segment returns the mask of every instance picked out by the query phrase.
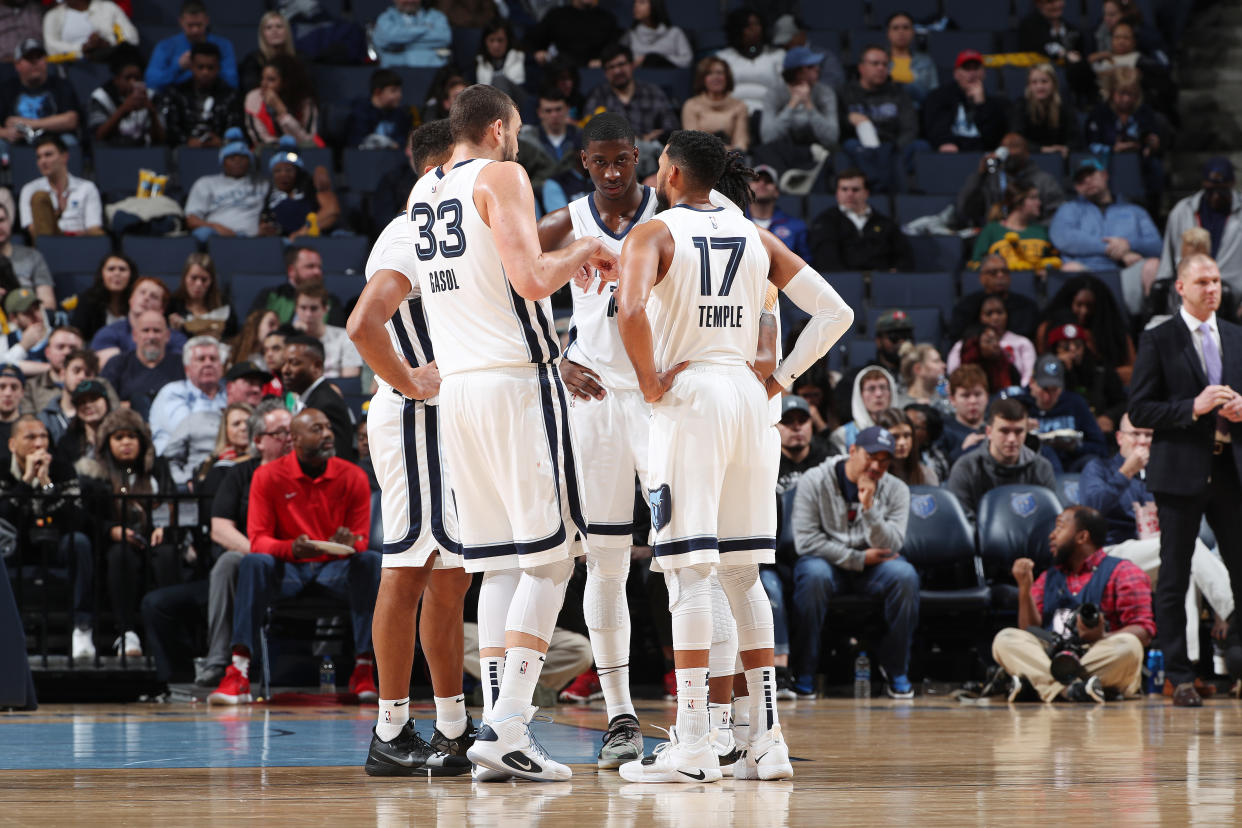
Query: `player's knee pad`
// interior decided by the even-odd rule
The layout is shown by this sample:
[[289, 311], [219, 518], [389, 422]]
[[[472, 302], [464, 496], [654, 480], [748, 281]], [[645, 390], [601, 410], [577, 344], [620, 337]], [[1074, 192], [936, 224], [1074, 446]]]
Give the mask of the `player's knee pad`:
[[587, 577], [584, 593], [583, 606], [585, 623], [592, 632], [606, 632], [629, 628], [629, 614], [625, 591], [629, 568], [629, 549], [623, 550], [605, 550], [604, 554], [592, 554], [587, 557]]
[[563, 601], [566, 586], [573, 571], [574, 561], [570, 557], [562, 560], [523, 570], [519, 578], [506, 621], [506, 630], [534, 635], [546, 642], [550, 642]]
[[714, 677], [733, 675], [736, 671], [735, 666], [739, 656], [737, 628], [731, 613], [727, 599], [717, 581], [713, 578], [712, 591], [713, 636], [709, 654], [709, 676]]
[[759, 577], [758, 564], [719, 569], [718, 575], [722, 589], [728, 599], [736, 623], [740, 652], [774, 648], [774, 625], [770, 601]]
[[709, 563], [667, 571], [665, 576], [669, 594], [669, 605], [675, 650], [710, 650], [713, 630], [711, 594], [711, 576], [714, 566]]

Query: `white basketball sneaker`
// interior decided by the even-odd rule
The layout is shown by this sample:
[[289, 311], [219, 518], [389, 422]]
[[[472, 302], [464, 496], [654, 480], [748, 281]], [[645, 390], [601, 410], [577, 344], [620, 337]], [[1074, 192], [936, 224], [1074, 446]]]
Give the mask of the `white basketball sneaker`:
[[753, 763], [758, 779], [764, 781], [793, 778], [793, 771], [787, 746], [783, 739], [779, 723], [750, 742], [747, 758], [753, 757]]
[[676, 728], [672, 726], [669, 730], [670, 740], [657, 746], [652, 756], [626, 763], [618, 771], [623, 779], [630, 782], [676, 783], [718, 782], [722, 777], [717, 753], [713, 741], [714, 730], [690, 743], [680, 741]]
[[480, 765], [476, 764], [472, 766], [472, 777], [473, 781], [483, 783], [504, 782], [512, 778], [512, 775], [506, 772], [499, 771]]
[[525, 715], [514, 714], [499, 720], [486, 720], [478, 729], [474, 744], [467, 750], [467, 757], [478, 766], [533, 781], [564, 781], [571, 778], [572, 772], [569, 767], [553, 760], [530, 733], [529, 724], [537, 708], [532, 706], [528, 708]]
[[718, 758], [719, 767], [723, 776], [728, 777], [733, 776], [733, 770], [735, 763], [743, 760], [746, 752], [745, 740], [737, 737], [731, 727], [723, 730], [717, 730], [713, 745]]

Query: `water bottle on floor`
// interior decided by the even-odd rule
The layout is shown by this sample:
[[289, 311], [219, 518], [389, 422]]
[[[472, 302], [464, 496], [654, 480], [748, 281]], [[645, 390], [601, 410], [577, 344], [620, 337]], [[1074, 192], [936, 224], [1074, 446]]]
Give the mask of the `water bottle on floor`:
[[334, 664], [330, 656], [325, 655], [322, 663], [320, 667], [320, 694], [336, 694], [336, 676]]
[[870, 698], [871, 692], [871, 668], [869, 659], [865, 651], [860, 651], [854, 663], [854, 696], [857, 700]]

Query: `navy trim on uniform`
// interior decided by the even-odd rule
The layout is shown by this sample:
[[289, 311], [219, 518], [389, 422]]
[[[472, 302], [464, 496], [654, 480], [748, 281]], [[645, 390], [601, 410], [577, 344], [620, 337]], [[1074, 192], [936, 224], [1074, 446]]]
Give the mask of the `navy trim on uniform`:
[[[459, 162], [452, 167], [450, 171], [457, 169], [457, 168], [469, 163], [476, 159], [466, 159]], [[442, 166], [436, 168], [434, 172], [438, 179], [442, 179], [445, 174]]]
[[497, 557], [508, 555], [519, 555], [536, 553], [549, 550], [565, 543], [566, 537], [565, 529], [563, 523], [558, 530], [546, 538], [534, 541], [518, 542], [510, 542], [476, 546], [462, 545], [462, 555], [468, 560]]
[[709, 213], [720, 212], [724, 210], [724, 207], [702, 208], [696, 208], [683, 203], [680, 203], [673, 206], [678, 208], [682, 208], [696, 212], [703, 213]]
[[709, 550], [718, 550], [719, 546], [717, 536], [698, 536], [674, 541], [658, 542], [653, 546], [653, 554], [658, 557], [686, 554], [694, 551]]
[[401, 455], [406, 477], [408, 512], [408, 531], [401, 540], [383, 543], [382, 550], [384, 554], [393, 554], [406, 551], [420, 537], [422, 530], [422, 514], [421, 489], [418, 471], [417, 440], [417, 402], [408, 399], [403, 401], [401, 414], [402, 436]]
[[776, 550], [775, 537], [771, 536], [763, 537], [720, 539], [718, 548], [721, 553], [743, 551]]
[[611, 524], [589, 523], [587, 529], [588, 534], [611, 536], [633, 535], [633, 521], [625, 523]]
[[584, 517], [577, 485], [576, 463], [570, 429], [566, 390], [557, 369], [553, 368], [550, 370], [557, 392], [561, 417], [561, 427], [565, 461], [565, 478], [568, 494], [571, 518], [581, 532], [587, 532], [587, 522]]
[[619, 241], [623, 241], [630, 230], [637, 225], [648, 204], [653, 188], [643, 186], [643, 196], [639, 206], [631, 221], [621, 233], [615, 233], [604, 223], [595, 203], [594, 193], [587, 196], [591, 214], [599, 229], [613, 239]]
[[391, 320], [402, 355], [407, 359], [411, 366], [416, 366], [419, 364], [411, 342], [402, 319], [399, 307], [396, 313], [392, 316]]
[[460, 542], [451, 538], [446, 531], [443, 520], [444, 504], [443, 474], [440, 466], [438, 425], [438, 407], [424, 404], [424, 420], [425, 446], [429, 478], [430, 516], [432, 535], [442, 548], [452, 553], [460, 555], [462, 548]]
[[526, 306], [526, 301], [516, 292], [505, 276], [511, 300], [511, 305], [527, 347], [529, 359], [533, 363], [543, 362], [538, 336], [531, 323], [529, 312]]
[[412, 325], [427, 363], [434, 361], [434, 353], [421, 298], [415, 298], [407, 301], [410, 312]]
[[564, 353], [568, 354], [568, 352], [577, 339], [577, 326], [572, 324], [568, 331], [566, 348]]
[[559, 339], [556, 335], [554, 326], [550, 325], [541, 303], [537, 302], [533, 302], [540, 328], [544, 335], [544, 341], [549, 357], [548, 362], [552, 362], [561, 355], [559, 343]]

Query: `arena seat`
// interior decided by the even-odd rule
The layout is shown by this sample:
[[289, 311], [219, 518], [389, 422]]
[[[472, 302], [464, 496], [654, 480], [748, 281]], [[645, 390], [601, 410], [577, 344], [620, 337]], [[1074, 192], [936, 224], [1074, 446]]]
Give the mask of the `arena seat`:
[[212, 148], [199, 148], [181, 147], [176, 152], [175, 164], [174, 168], [176, 172], [176, 186], [187, 196], [195, 181], [199, 178], [210, 175], [214, 175], [220, 172], [219, 150]]
[[112, 147], [98, 144], [94, 149], [94, 180], [97, 187], [106, 200], [135, 195], [138, 190], [140, 169], [148, 169], [160, 174], [170, 174], [172, 170], [168, 150], [164, 146], [144, 147]]
[[954, 204], [954, 196], [947, 194], [912, 194], [900, 193], [895, 195], [893, 217], [899, 225], [903, 226], [914, 220], [925, 216], [939, 214], [944, 208]]
[[[1036, 292], [1037, 280], [1034, 271], [1010, 271], [1010, 291], [1034, 299], [1039, 300]], [[982, 288], [978, 271], [964, 269], [961, 273], [961, 295], [965, 296], [981, 290]]]
[[945, 153], [923, 152], [915, 155], [915, 185], [918, 191], [928, 194], [942, 194], [956, 196], [968, 178], [977, 171], [983, 153], [979, 152]]
[[856, 337], [849, 340], [845, 347], [846, 364], [851, 368], [866, 365], [874, 361], [876, 354], [876, 347], [874, 339], [860, 337]]
[[[271, 698], [272, 660], [271, 639], [301, 642], [340, 642], [340, 646], [347, 650], [352, 649], [351, 630], [351, 615], [348, 601], [333, 596], [316, 583], [312, 583], [295, 597], [274, 601], [267, 608], [258, 629], [262, 671], [260, 695], [264, 698]], [[338, 685], [342, 676], [349, 672], [345, 659], [338, 659], [337, 675]], [[309, 647], [305, 654], [309, 657]]]
[[837, 272], [828, 272], [821, 274], [837, 292], [846, 303], [850, 307], [855, 311], [855, 328], [861, 328], [862, 317], [861, 310], [865, 304], [865, 277], [861, 272], [851, 271], [839, 271]]
[[1066, 178], [1064, 160], [1059, 153], [1032, 152], [1031, 159], [1035, 165], [1055, 179], [1059, 184], [1063, 184]]
[[867, 332], [874, 334], [876, 322], [881, 315], [889, 310], [899, 308], [907, 314], [912, 322], [916, 341], [933, 343], [939, 348], [943, 335], [943, 321], [939, 307], [922, 307], [904, 306], [884, 300], [884, 304], [870, 307], [867, 313]]
[[1062, 507], [1057, 495], [1050, 490], [1039, 486], [1018, 484], [998, 487], [986, 493], [980, 502], [977, 514], [977, 530], [978, 546], [986, 577], [993, 588], [993, 607], [1011, 609], [1016, 605], [1016, 592], [1011, 571], [1014, 560], [1025, 557], [1034, 560], [1036, 575], [1051, 564], [1048, 537]]
[[361, 275], [369, 252], [369, 245], [365, 236], [323, 236], [313, 237], [305, 236], [298, 238], [297, 245], [313, 248], [319, 252], [323, 260], [323, 268], [325, 272], [340, 273], [355, 273]]
[[[964, 50], [971, 49], [987, 54], [995, 51], [995, 39], [991, 32], [972, 30], [960, 31], [947, 30], [929, 33], [927, 40], [927, 50], [937, 67], [952, 67], [958, 54]], [[946, 79], [951, 82], [951, 75]]]
[[962, 238], [952, 235], [918, 235], [906, 236], [914, 252], [915, 266], [922, 271], [942, 271], [957, 272], [962, 265], [965, 255]]
[[240, 319], [244, 319], [260, 293], [267, 289], [287, 283], [287, 277], [283, 275], [243, 273], [245, 274], [233, 273], [227, 284], [231, 299], [231, 303]]
[[[482, 28], [464, 27], [452, 27], [451, 58], [455, 65], [466, 72], [468, 78], [473, 78], [476, 60], [480, 48], [482, 37]], [[519, 44], [512, 44], [517, 48], [521, 48]]]
[[122, 237], [123, 252], [134, 261], [142, 275], [165, 275], [172, 274], [181, 275], [187, 257], [198, 249], [197, 241], [191, 236], [165, 237], [155, 237], [135, 235], [127, 235]]
[[1062, 505], [1067, 507], [1080, 504], [1080, 473], [1063, 473], [1056, 474], [1056, 487], [1055, 492]]
[[981, 562], [977, 556], [973, 533], [959, 502], [949, 490], [935, 486], [913, 485], [909, 487], [910, 508], [907, 532], [899, 553], [920, 572], [920, 615], [940, 613], [984, 612], [990, 605], [990, 591], [984, 582]]
[[360, 268], [358, 271], [352, 274], [324, 274], [324, 285], [330, 294], [341, 300], [347, 307], [352, 300], [358, 297], [367, 283]]
[[870, 0], [872, 24], [878, 27], [882, 26], [888, 17], [895, 12], [903, 12], [909, 15], [918, 23], [930, 22], [939, 15], [939, 0]]
[[37, 238], [35, 246], [44, 257], [52, 274], [92, 272], [96, 269], [103, 257], [112, 251], [112, 242], [109, 236], [42, 236]]
[[283, 278], [286, 270], [283, 260], [283, 249], [280, 239], [273, 237], [233, 237], [213, 236], [209, 238], [207, 248], [221, 277], [238, 273], [278, 274]]
[[802, 8], [800, 16], [804, 25], [811, 29], [851, 30], [865, 28], [865, 23], [863, 11], [864, 4], [860, 2], [850, 3], [827, 3], [809, 2], [801, 4]]
[[951, 272], [937, 272], [895, 273], [877, 272], [871, 275], [871, 295], [891, 307], [932, 307], [940, 309], [943, 318], [949, 318], [956, 302], [956, 275]]
[[991, 0], [942, 0], [943, 14], [951, 19], [958, 29], [997, 32], [1010, 28], [1010, 3]]
[[346, 148], [343, 154], [343, 173], [348, 189], [355, 192], [370, 193], [375, 191], [381, 178], [406, 161], [402, 150], [361, 150], [354, 148]]

